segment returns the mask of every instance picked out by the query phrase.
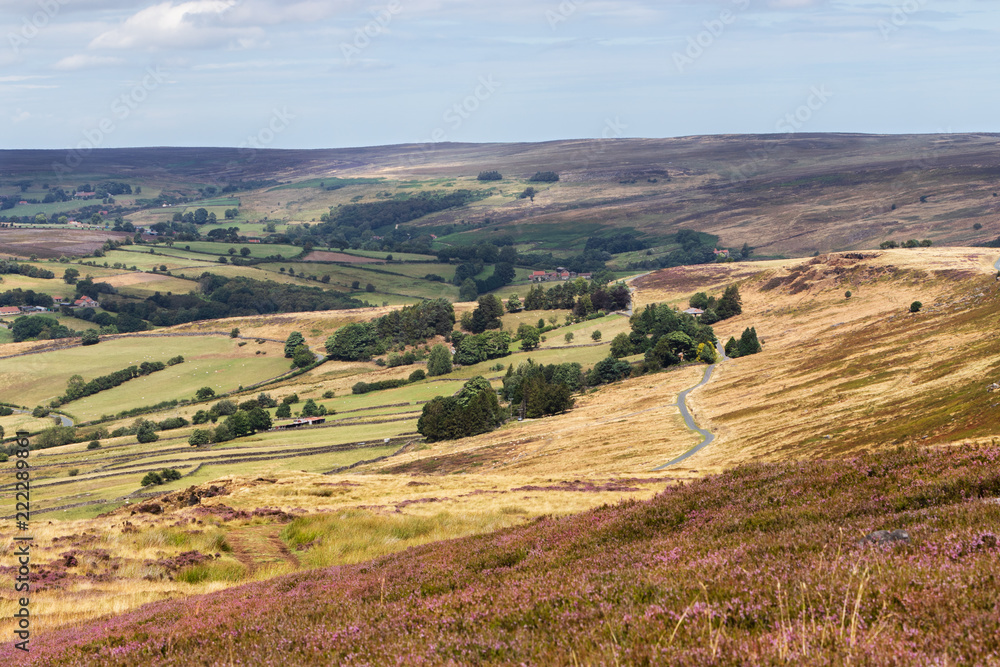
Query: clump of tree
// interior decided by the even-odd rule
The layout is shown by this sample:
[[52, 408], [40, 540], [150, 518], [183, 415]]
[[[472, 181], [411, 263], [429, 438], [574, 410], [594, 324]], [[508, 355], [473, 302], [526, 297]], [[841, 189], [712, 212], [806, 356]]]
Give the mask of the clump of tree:
[[427, 369], [427, 374], [433, 377], [447, 374], [452, 371], [452, 354], [444, 344], [438, 344], [431, 349], [428, 360]]
[[503, 179], [502, 175], [499, 171], [495, 170], [488, 171], [483, 171], [478, 174], [477, 180], [482, 181], [499, 181]]
[[181, 479], [182, 477], [181, 473], [175, 469], [163, 469], [162, 471], [156, 472], [150, 472], [145, 475], [140, 482], [142, 487], [161, 485], [173, 481]]
[[460, 332], [455, 332], [452, 339], [456, 350], [453, 359], [454, 363], [465, 366], [476, 364], [488, 360], [501, 358], [510, 355], [511, 335], [503, 331], [487, 331], [478, 335], [466, 335]]
[[694, 294], [689, 301], [690, 307], [704, 311], [699, 320], [705, 324], [711, 324], [731, 318], [742, 313], [742, 303], [738, 285], [734, 284], [727, 287], [721, 297], [710, 296], [704, 292]]
[[538, 182], [549, 183], [558, 182], [560, 179], [559, 173], [552, 171], [537, 171], [529, 180], [529, 182]]
[[502, 425], [507, 416], [501, 407], [496, 393], [488, 381], [480, 375], [468, 381], [455, 397], [437, 397], [425, 405], [417, 427], [419, 432], [430, 442], [458, 439], [492, 431]]
[[757, 333], [755, 328], [751, 327], [744, 330], [739, 340], [732, 336], [724, 347], [726, 355], [732, 358], [742, 357], [756, 354], [762, 351], [762, 346], [758, 339]]
[[370, 393], [376, 391], [401, 387], [409, 383], [408, 379], [389, 379], [370, 383], [362, 382], [358, 382], [352, 386], [352, 393], [356, 395]]
[[503, 381], [501, 395], [522, 416], [528, 418], [537, 418], [562, 413], [572, 408], [574, 404], [572, 394], [579, 391], [583, 385], [583, 373], [580, 364], [572, 363], [549, 365], [538, 365], [530, 359], [518, 366], [516, 370], [510, 367]]
[[628, 263], [628, 269], [656, 269], [680, 266], [712, 263], [716, 261], [716, 253], [718, 238], [709, 234], [688, 229], [678, 230], [674, 237], [674, 242], [680, 247], [663, 256]]
[[576, 279], [557, 284], [547, 289], [538, 283], [531, 287], [524, 301], [523, 308], [525, 311], [572, 309], [579, 317], [601, 311], [608, 312], [627, 309], [631, 303], [631, 295], [625, 284], [619, 284], [609, 287], [602, 287], [595, 281]]
[[702, 343], [711, 348], [717, 340], [712, 327], [685, 313], [680, 313], [667, 305], [647, 305], [643, 311], [634, 315], [630, 321], [632, 330], [628, 337], [628, 346], [622, 340], [612, 341], [612, 351], [628, 356], [625, 352], [632, 354], [645, 353], [644, 369], [652, 371], [686, 362], [699, 361], [699, 348]]
[[461, 323], [462, 328], [475, 334], [479, 334], [490, 329], [500, 329], [502, 325], [501, 319], [506, 311], [502, 302], [496, 295], [487, 294], [479, 298], [477, 307], [470, 313], [463, 315]]
[[429, 338], [450, 333], [455, 323], [454, 307], [443, 298], [402, 308], [368, 323], [353, 323], [344, 326], [327, 339], [325, 346], [330, 358], [345, 361], [365, 361], [385, 353], [392, 345], [411, 345], [422, 343]]
[[910, 248], [927, 247], [933, 247], [933, 241], [928, 239], [923, 240], [911, 239], [903, 242], [899, 242], [892, 240], [885, 241], [880, 244], [880, 249]]
[[131, 366], [125, 369], [103, 376], [97, 377], [87, 383], [79, 374], [72, 375], [68, 381], [66, 393], [58, 399], [60, 404], [71, 402], [118, 386], [130, 380], [163, 370], [167, 365], [163, 362], [157, 361], [153, 362], [143, 362], [138, 366]]

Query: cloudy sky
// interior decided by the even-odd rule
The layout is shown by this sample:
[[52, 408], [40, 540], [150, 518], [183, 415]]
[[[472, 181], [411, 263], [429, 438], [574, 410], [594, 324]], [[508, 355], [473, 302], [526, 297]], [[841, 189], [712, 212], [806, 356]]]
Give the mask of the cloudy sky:
[[237, 146], [249, 143], [278, 148], [344, 147], [426, 141], [528, 141], [588, 137], [662, 137], [698, 134], [833, 131], [904, 133], [1000, 131], [1000, 86], [997, 82], [1000, 35], [1000, 10], [992, 0], [515, 0], [489, 3], [464, 0], [191, 0], [0, 0], [0, 148], [67, 148], [87, 143], [103, 147], [164, 145]]

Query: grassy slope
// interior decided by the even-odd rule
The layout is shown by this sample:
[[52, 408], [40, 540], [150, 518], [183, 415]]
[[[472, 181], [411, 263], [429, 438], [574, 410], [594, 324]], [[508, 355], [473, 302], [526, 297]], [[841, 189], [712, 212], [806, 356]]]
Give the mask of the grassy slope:
[[[232, 654], [255, 664], [489, 663], [586, 664], [843, 664], [849, 662], [878, 665], [985, 662], [1000, 649], [997, 580], [1000, 575], [996, 532], [1000, 531], [1000, 450], [968, 448], [933, 452], [905, 449], [844, 461], [744, 466], [685, 486], [669, 488], [653, 500], [601, 508], [573, 517], [545, 520], [493, 534], [419, 547], [365, 564], [305, 572], [189, 600], [152, 605], [123, 616], [42, 636], [31, 658], [38, 664], [130, 665], [166, 660], [173, 664], [221, 664]], [[855, 540], [875, 529], [906, 529], [914, 541], [900, 546], [864, 547]], [[14, 653], [8, 642], [0, 651]]]

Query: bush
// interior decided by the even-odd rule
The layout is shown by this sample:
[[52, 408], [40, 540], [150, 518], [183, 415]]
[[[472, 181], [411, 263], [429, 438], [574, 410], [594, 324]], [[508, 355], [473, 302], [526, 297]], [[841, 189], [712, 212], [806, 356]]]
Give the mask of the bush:
[[218, 402], [212, 407], [212, 411], [221, 416], [229, 416], [235, 413], [240, 408], [232, 401], [225, 399]]
[[96, 344], [100, 342], [99, 333], [97, 330], [92, 329], [83, 332], [81, 339], [82, 345], [87, 346]]
[[422, 369], [417, 369], [411, 373], [407, 381], [411, 383], [424, 380], [427, 376], [426, 372]]
[[144, 444], [154, 442], [159, 440], [158, 434], [156, 433], [152, 424], [147, 422], [138, 431], [136, 435], [138, 442]]
[[437, 344], [431, 350], [427, 367], [427, 374], [431, 376], [438, 376], [450, 373], [452, 370], [452, 359], [451, 354], [447, 347], [442, 344]]
[[479, 173], [477, 180], [482, 181], [498, 181], [503, 179], [502, 175], [499, 171], [493, 170], [488, 171], [484, 171]]
[[208, 444], [211, 442], [212, 434], [212, 430], [202, 429], [196, 429], [191, 435], [188, 441], [190, 446], [199, 446]]
[[88, 451], [89, 450], [93, 450], [97, 449], [101, 447], [100, 443], [98, 440], [94, 440], [90, 442], [89, 442], [87, 446]]
[[591, 335], [592, 340], [596, 342], [596, 341], [600, 341], [602, 338], [602, 332], [599, 330], [595, 330]]
[[922, 303], [919, 301], [914, 301], [910, 306], [910, 312], [915, 313], [919, 312], [922, 308]]
[[560, 178], [558, 173], [551, 171], [538, 171], [529, 180], [529, 182], [558, 182]]
[[290, 406], [299, 402], [300, 400], [297, 393], [284, 397], [282, 400], [282, 405]]
[[196, 400], [207, 400], [215, 396], [215, 391], [210, 387], [203, 387], [196, 391]]
[[845, 297], [846, 299], [850, 299], [853, 296], [851, 291], [849, 290], [845, 292]]
[[376, 391], [401, 387], [407, 385], [407, 380], [398, 379], [400, 380], [388, 380], [378, 381], [371, 383], [359, 382], [352, 386], [352, 394], [364, 394]]
[[180, 472], [175, 469], [164, 469], [160, 474], [165, 482], [173, 481], [181, 479], [182, 476]]
[[280, 419], [289, 418], [291, 417], [291, 409], [290, 404], [281, 404], [277, 409], [275, 413], [275, 417]]
[[145, 487], [153, 485], [158, 485], [163, 484], [164, 480], [160, 474], [156, 472], [149, 472], [142, 478], [141, 482], [141, 486]]
[[335, 391], [333, 390], [328, 390], [324, 392], [323, 397], [325, 399], [331, 399], [335, 397]]
[[172, 366], [177, 365], [184, 362], [184, 357], [180, 355], [171, 358], [166, 362], [168, 366]]
[[70, 469], [68, 472], [68, 476], [73, 477], [77, 476], [78, 475], [80, 471], [78, 468], [73, 468], [75, 469]]

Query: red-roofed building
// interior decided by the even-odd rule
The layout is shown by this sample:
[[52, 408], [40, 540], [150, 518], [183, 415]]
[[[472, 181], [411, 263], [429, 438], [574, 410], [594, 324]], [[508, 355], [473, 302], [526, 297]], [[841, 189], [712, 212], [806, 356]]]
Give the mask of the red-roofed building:
[[73, 302], [73, 308], [95, 308], [99, 307], [99, 303], [88, 296], [84, 296], [79, 299]]
[[16, 306], [10, 306], [6, 307], [0, 307], [0, 316], [15, 315], [19, 315], [21, 312], [20, 308]]

